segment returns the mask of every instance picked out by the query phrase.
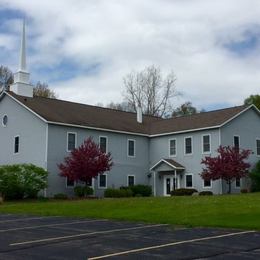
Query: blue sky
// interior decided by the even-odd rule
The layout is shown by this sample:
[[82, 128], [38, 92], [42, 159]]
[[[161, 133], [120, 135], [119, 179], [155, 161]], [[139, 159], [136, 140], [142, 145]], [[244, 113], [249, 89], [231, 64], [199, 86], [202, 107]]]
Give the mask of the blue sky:
[[21, 25], [21, 19], [25, 16], [27, 25], [27, 58], [32, 82], [43, 81], [58, 93], [59, 98], [92, 104], [122, 101], [123, 85], [123, 77], [133, 70], [140, 70], [152, 64], [159, 66], [164, 74], [174, 71], [177, 78], [176, 85], [177, 89], [183, 95], [173, 100], [176, 106], [186, 101], [190, 101], [199, 108], [212, 109], [241, 104], [246, 97], [260, 92], [260, 1], [256, 0], [220, 0], [215, 2], [206, 0], [136, 0], [125, 2], [118, 0], [82, 0], [74, 1], [70, 0], [42, 1], [36, 0], [29, 4], [27, 0], [0, 0], [0, 56], [1, 64], [8, 66], [14, 71], [17, 67], [19, 52]]

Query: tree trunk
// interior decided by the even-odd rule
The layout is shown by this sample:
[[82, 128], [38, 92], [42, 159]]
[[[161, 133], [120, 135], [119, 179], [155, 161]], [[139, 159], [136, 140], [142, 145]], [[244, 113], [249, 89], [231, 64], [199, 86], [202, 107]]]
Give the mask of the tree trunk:
[[228, 194], [231, 194], [231, 181], [229, 181], [231, 180], [227, 181], [228, 185]]

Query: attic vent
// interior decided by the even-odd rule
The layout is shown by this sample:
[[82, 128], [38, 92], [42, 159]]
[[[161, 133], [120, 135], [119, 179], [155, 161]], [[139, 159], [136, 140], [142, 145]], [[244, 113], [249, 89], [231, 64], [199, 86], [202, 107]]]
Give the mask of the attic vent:
[[8, 116], [6, 115], [4, 115], [2, 120], [2, 124], [5, 128], [7, 126], [8, 120]]

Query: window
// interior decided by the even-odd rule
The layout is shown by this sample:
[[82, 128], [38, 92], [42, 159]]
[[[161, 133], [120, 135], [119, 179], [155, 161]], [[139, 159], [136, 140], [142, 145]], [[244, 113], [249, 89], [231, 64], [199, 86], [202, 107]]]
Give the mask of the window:
[[203, 135], [202, 138], [202, 143], [203, 153], [210, 153], [211, 148], [210, 145], [210, 135]]
[[192, 154], [192, 137], [186, 137], [185, 140], [185, 154]]
[[186, 175], [186, 187], [188, 188], [193, 187], [193, 176], [191, 174], [187, 174], [189, 175]]
[[234, 136], [234, 147], [238, 149], [239, 149], [240, 145], [240, 143], [239, 136]]
[[67, 176], [66, 181], [66, 187], [69, 188], [74, 187], [75, 183], [72, 179], [71, 181]]
[[240, 188], [241, 184], [240, 178], [236, 178], [235, 185], [236, 188]]
[[203, 180], [203, 187], [206, 188], [211, 188], [212, 184], [211, 186], [211, 180]]
[[4, 115], [2, 120], [2, 124], [5, 128], [6, 127], [8, 122], [8, 118], [7, 115]]
[[101, 174], [103, 175], [99, 175], [99, 188], [107, 188], [107, 174]]
[[75, 149], [76, 147], [76, 133], [68, 133], [67, 136], [67, 151], [69, 152]]
[[260, 139], [257, 139], [256, 142], [256, 153], [259, 157], [260, 155]]
[[135, 140], [128, 139], [128, 156], [130, 157], [134, 157], [135, 155]]
[[169, 155], [172, 156], [176, 156], [177, 152], [176, 145], [176, 139], [170, 139], [169, 142]]
[[107, 153], [107, 137], [100, 136], [99, 138], [99, 142], [100, 148], [103, 153]]
[[86, 181], [86, 185], [90, 187], [94, 186], [93, 185], [93, 182], [91, 177], [89, 177]]
[[14, 153], [19, 153], [19, 136], [16, 136], [14, 142]]
[[133, 175], [128, 175], [128, 186], [134, 186], [135, 184], [135, 176]]

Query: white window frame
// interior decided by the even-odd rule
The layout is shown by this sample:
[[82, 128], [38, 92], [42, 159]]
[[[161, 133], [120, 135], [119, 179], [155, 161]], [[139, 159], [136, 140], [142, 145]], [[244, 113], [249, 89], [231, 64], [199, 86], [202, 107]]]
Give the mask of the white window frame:
[[237, 184], [237, 180], [238, 178], [236, 178], [235, 181], [235, 188], [237, 189], [241, 189], [241, 179], [240, 177], [239, 180], [240, 185], [238, 187]]
[[[170, 138], [168, 142], [169, 156], [170, 157], [176, 157], [177, 155], [177, 139], [175, 138]], [[171, 154], [171, 141], [172, 141], [175, 140], [175, 154]]]
[[127, 175], [127, 187], [131, 187], [129, 185], [129, 177], [134, 177], [134, 186], [136, 184], [135, 177], [135, 175]]
[[[203, 134], [201, 138], [202, 152], [202, 154], [211, 154], [211, 134]], [[209, 136], [209, 142], [210, 150], [208, 151], [204, 151], [204, 139], [202, 139], [206, 136]]]
[[[187, 156], [192, 155], [193, 155], [193, 136], [186, 136], [188, 137], [184, 137], [184, 155], [189, 155]], [[188, 139], [191, 138], [191, 148], [192, 152], [190, 153], [186, 153], [186, 139]]]
[[[3, 127], [7, 127], [8, 121], [9, 119], [7, 115], [5, 113], [2, 118], [2, 125]], [[4, 117], [7, 117], [7, 124], [5, 126], [4, 123]]]
[[[136, 154], [136, 140], [134, 139], [127, 139], [127, 157], [134, 158], [135, 158]], [[133, 141], [134, 143], [134, 155], [129, 155], [129, 141]]]
[[[194, 188], [194, 181], [193, 178], [194, 180], [193, 175], [192, 173], [186, 173], [185, 176], [185, 188]], [[187, 187], [187, 181], [186, 176], [192, 176], [192, 186], [191, 187]]]
[[[92, 185], [91, 186], [87, 186], [93, 189], [95, 188], [95, 178], [92, 178]], [[84, 184], [85, 186], [85, 182], [79, 181], [78, 180], [77, 184]]]
[[241, 147], [240, 136], [238, 135], [233, 135], [233, 145], [235, 148], [235, 139], [234, 141], [235, 137], [238, 137], [239, 143], [239, 149]]
[[105, 176], [106, 176], [106, 186], [102, 187], [104, 186], [100, 186], [100, 177], [101, 175], [99, 175], [98, 178], [98, 189], [107, 189], [107, 175], [105, 172], [104, 174], [101, 174]]
[[212, 180], [210, 180], [210, 186], [205, 186], [205, 181], [206, 180], [202, 179], [203, 184], [203, 188], [206, 189], [211, 189], [212, 187]]
[[[13, 153], [14, 155], [18, 155], [20, 152], [20, 135], [16, 135], [15, 137], [14, 135], [13, 148]], [[15, 152], [15, 140], [18, 136], [19, 139], [18, 152]]]
[[100, 140], [101, 138], [105, 138], [106, 140], [106, 151], [105, 152], [107, 155], [108, 151], [108, 137], [106, 136], [99, 136], [99, 148], [100, 146], [100, 142], [101, 144]]
[[76, 183], [75, 180], [73, 186], [68, 186], [67, 183], [68, 177], [66, 177], [65, 180], [66, 188], [73, 189], [76, 185]]
[[66, 151], [69, 152], [73, 151], [68, 149], [69, 141], [69, 134], [74, 134], [75, 136], [75, 149], [77, 146], [77, 133], [75, 132], [67, 132], [67, 136]]
[[257, 141], [259, 141], [260, 143], [260, 138], [257, 137], [256, 140], [256, 144], [255, 142], [256, 146], [256, 156], [259, 157], [260, 157], [260, 154], [257, 153]]

